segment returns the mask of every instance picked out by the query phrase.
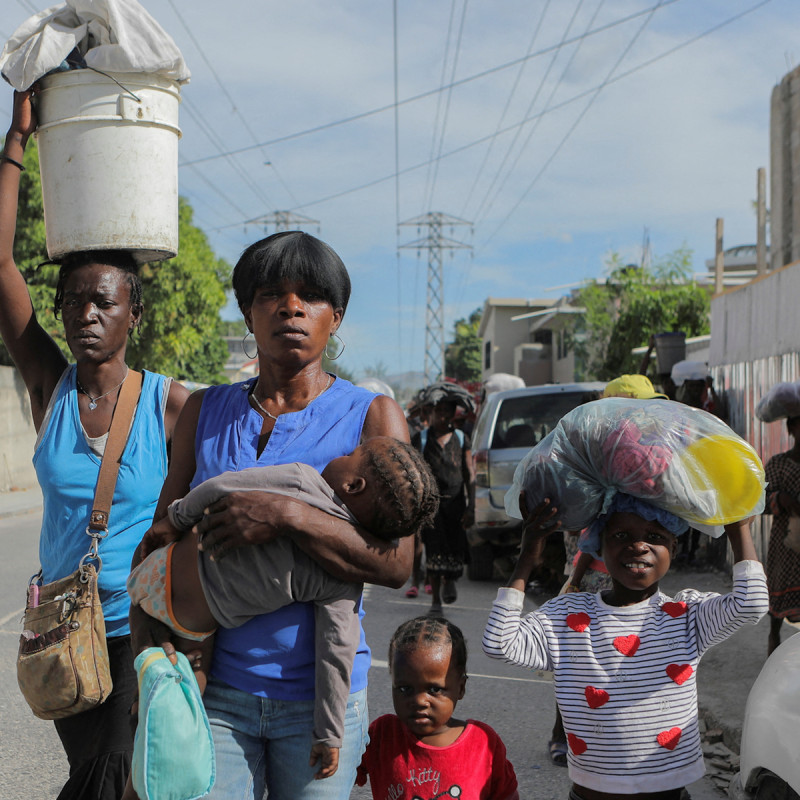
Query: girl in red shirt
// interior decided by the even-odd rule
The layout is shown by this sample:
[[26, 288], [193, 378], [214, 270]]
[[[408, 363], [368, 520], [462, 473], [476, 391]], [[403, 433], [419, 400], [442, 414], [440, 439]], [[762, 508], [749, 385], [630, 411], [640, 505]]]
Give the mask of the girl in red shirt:
[[369, 776], [373, 800], [434, 800], [438, 798], [459, 798], [469, 800], [519, 800], [516, 776], [501, 739], [489, 725], [473, 720], [460, 720], [452, 716], [458, 701], [464, 696], [466, 681], [466, 645], [461, 630], [446, 619], [421, 616], [402, 624], [393, 635], [389, 648], [389, 664], [395, 713], [377, 718], [369, 727], [370, 741], [358, 770], [357, 784], [363, 786]]

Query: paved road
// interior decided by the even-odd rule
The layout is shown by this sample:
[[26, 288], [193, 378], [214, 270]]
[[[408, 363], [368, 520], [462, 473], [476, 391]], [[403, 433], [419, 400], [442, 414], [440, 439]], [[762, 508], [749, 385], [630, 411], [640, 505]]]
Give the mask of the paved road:
[[36, 719], [29, 710], [17, 687], [15, 665], [27, 580], [38, 568], [37, 545], [41, 514], [32, 513], [0, 519], [0, 797], [9, 800], [51, 800], [56, 797], [65, 780], [67, 764], [52, 723]]
[[[480, 636], [496, 589], [492, 584], [461, 582], [458, 602], [447, 610], [448, 616], [465, 631], [469, 649], [467, 694], [459, 706], [458, 715], [483, 720], [494, 726], [505, 742], [517, 772], [522, 800], [562, 800], [567, 797], [569, 783], [565, 769], [551, 766], [546, 753], [554, 706], [550, 675], [532, 673], [486, 658], [480, 650]], [[34, 718], [21, 698], [16, 684], [14, 667], [26, 581], [35, 568], [39, 515], [34, 513], [0, 520], [0, 736], [0, 797], [12, 800], [49, 800], [57, 795], [66, 775], [66, 762], [51, 723]], [[368, 586], [365, 623], [368, 641], [373, 649], [374, 666], [370, 674], [369, 710], [372, 718], [392, 710], [386, 656], [389, 637], [401, 621], [426, 610], [429, 598], [423, 594], [416, 600], [406, 600], [403, 592]], [[690, 787], [694, 800], [719, 800], [721, 796], [706, 779]], [[354, 789], [352, 799], [366, 800], [371, 796], [367, 790]]]

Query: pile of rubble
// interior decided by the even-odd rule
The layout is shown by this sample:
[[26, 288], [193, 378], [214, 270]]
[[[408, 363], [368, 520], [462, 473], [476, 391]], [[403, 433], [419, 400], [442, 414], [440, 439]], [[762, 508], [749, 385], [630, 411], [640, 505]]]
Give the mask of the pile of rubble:
[[700, 722], [700, 731], [702, 743], [702, 748], [706, 764], [707, 776], [713, 783], [715, 787], [723, 793], [727, 795], [728, 787], [739, 769], [739, 755], [724, 744], [724, 735], [722, 729], [714, 727], [708, 727], [705, 721], [701, 717]]

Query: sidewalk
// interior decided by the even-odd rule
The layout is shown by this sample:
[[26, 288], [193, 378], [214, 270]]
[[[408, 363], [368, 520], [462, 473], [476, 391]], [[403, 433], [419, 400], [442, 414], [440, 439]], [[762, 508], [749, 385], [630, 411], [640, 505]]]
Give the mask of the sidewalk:
[[[698, 673], [698, 687], [700, 714], [709, 729], [717, 728], [722, 731], [724, 743], [734, 752], [739, 753], [745, 706], [749, 691], [766, 659], [766, 653], [769, 622], [765, 616], [756, 626], [746, 625], [727, 641], [710, 649], [703, 658]], [[708, 572], [673, 568], [661, 583], [662, 590], [669, 595], [686, 588], [725, 593], [731, 589], [730, 576], [720, 572]], [[0, 492], [0, 519], [40, 511], [43, 502], [38, 486], [30, 489], [4, 493]], [[794, 628], [784, 624], [783, 629], [784, 640], [798, 631]]]
[[40, 488], [37, 484], [36, 486], [28, 489], [5, 492], [0, 492], [0, 519], [27, 513], [39, 512], [42, 507], [42, 497]]

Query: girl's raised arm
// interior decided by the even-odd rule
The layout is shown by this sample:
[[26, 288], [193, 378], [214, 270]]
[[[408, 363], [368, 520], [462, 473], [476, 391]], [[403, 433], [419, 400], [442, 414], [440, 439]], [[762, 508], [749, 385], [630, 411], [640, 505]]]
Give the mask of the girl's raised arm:
[[56, 344], [37, 322], [25, 280], [16, 265], [13, 256], [21, 167], [27, 142], [36, 127], [36, 119], [31, 100], [31, 92], [15, 92], [12, 121], [6, 137], [0, 164], [0, 334], [24, 381], [30, 397], [34, 422], [38, 431], [53, 390], [67, 363], [65, 358]]

